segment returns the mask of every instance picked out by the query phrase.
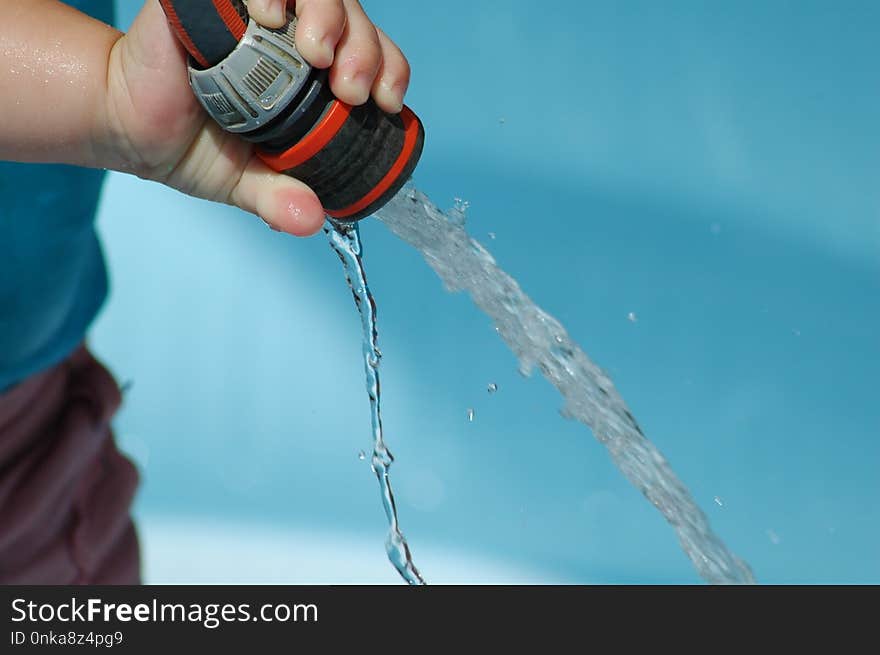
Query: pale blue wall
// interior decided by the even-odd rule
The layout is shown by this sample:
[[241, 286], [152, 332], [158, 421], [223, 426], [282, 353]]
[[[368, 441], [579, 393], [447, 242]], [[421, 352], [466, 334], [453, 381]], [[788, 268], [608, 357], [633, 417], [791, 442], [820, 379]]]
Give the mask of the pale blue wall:
[[[407, 50], [415, 72], [409, 101], [426, 122], [428, 141], [416, 182], [446, 207], [458, 195], [471, 201], [470, 226], [531, 295], [562, 321], [590, 355], [610, 372], [642, 425], [694, 493], [722, 537], [768, 582], [880, 581], [880, 482], [880, 405], [877, 401], [880, 318], [880, 89], [875, 78], [880, 5], [872, 2], [577, 2], [365, 1], [370, 14]], [[145, 466], [140, 511], [218, 517], [254, 516], [296, 529], [350, 530], [382, 542], [383, 518], [369, 467], [356, 456], [370, 441], [358, 350], [358, 323], [337, 263], [320, 237], [305, 242], [278, 236], [235, 210], [208, 205], [121, 175], [108, 184], [100, 219], [113, 273], [113, 296], [94, 333], [94, 343], [122, 378], [136, 382], [119, 422], [119, 435]], [[587, 431], [558, 417], [559, 400], [544, 381], [520, 379], [513, 359], [466, 298], [447, 295], [420, 259], [371, 220], [363, 227], [368, 271], [380, 308], [387, 437], [398, 460], [393, 470], [403, 521], [414, 549], [444, 544], [541, 569], [572, 581], [696, 581], [695, 575], [660, 516], [626, 483]], [[123, 24], [135, 3], [119, 3]]]

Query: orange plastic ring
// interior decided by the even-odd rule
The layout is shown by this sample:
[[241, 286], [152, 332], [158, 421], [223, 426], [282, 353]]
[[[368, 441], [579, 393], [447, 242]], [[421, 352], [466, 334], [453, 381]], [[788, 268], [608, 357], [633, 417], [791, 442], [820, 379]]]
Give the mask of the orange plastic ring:
[[335, 101], [319, 123], [300, 141], [285, 152], [275, 155], [259, 152], [259, 156], [269, 167], [276, 171], [281, 172], [297, 167], [312, 158], [325, 147], [337, 134], [350, 115], [352, 107], [340, 101]]
[[400, 115], [404, 125], [405, 133], [404, 144], [400, 154], [394, 164], [389, 171], [371, 192], [355, 203], [343, 209], [327, 212], [332, 218], [343, 219], [362, 211], [368, 207], [388, 191], [403, 172], [412, 154], [417, 143], [420, 130], [419, 120], [411, 110], [405, 106]]

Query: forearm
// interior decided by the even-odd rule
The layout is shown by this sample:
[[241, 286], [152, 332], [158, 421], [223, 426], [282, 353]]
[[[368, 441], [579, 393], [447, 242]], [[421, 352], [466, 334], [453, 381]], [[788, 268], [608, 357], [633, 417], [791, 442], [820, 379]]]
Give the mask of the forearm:
[[112, 48], [121, 36], [120, 32], [56, 0], [0, 0], [0, 55], [4, 59], [0, 71], [0, 160], [67, 163], [95, 167], [113, 167], [108, 158], [112, 137], [109, 130], [107, 92], [108, 68]]

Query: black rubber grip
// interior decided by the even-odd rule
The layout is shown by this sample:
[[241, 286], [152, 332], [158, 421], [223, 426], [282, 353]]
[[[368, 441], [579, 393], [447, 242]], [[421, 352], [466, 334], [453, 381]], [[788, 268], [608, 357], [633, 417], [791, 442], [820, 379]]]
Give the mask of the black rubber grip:
[[[199, 53], [189, 52], [201, 65], [209, 67], [219, 63], [234, 50], [238, 42], [238, 37], [234, 35], [214, 4], [209, 0], [162, 0], [163, 4], [171, 6], [181, 28]], [[240, 0], [224, 0], [236, 11], [246, 25], [249, 17], [244, 3]], [[179, 25], [173, 25], [176, 31]]]
[[[350, 116], [326, 146], [306, 162], [285, 172], [307, 183], [316, 193], [327, 211], [332, 214], [356, 204], [377, 188], [400, 157], [405, 144], [405, 129], [401, 116], [384, 113], [371, 98], [366, 104], [352, 108]], [[378, 199], [362, 210], [339, 219], [345, 221], [359, 220], [374, 213], [399, 191], [412, 174], [420, 158], [424, 141], [424, 131], [419, 124], [419, 135], [415, 146], [409, 155], [405, 167], [391, 186]]]

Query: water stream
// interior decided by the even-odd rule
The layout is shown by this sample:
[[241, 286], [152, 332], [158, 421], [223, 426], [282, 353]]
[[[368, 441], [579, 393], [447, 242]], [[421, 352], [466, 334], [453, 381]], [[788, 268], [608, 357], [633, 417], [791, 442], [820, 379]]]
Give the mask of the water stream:
[[731, 553], [712, 529], [706, 516], [660, 452], [646, 437], [610, 379], [578, 346], [559, 322], [540, 308], [524, 293], [515, 280], [501, 269], [489, 252], [466, 232], [460, 206], [446, 215], [418, 190], [409, 185], [376, 215], [397, 236], [418, 250], [450, 292], [466, 291], [479, 309], [493, 320], [497, 332], [516, 356], [522, 373], [528, 376], [536, 367], [564, 398], [563, 416], [583, 423], [607, 449], [614, 463], [624, 475], [661, 513], [677, 534], [681, 546], [702, 578], [709, 583], [747, 584], [756, 582], [748, 564]]
[[363, 352], [367, 391], [370, 403], [373, 440], [371, 463], [379, 484], [383, 506], [389, 525], [389, 531], [386, 540], [386, 549], [389, 559], [401, 575], [410, 585], [426, 584], [414, 563], [406, 538], [400, 529], [397, 511], [389, 474], [394, 458], [384, 440], [381, 412], [381, 389], [379, 375], [381, 352], [378, 347], [378, 341], [376, 305], [368, 286], [361, 256], [361, 242], [357, 224], [338, 224], [328, 221], [323, 229], [329, 238], [331, 246], [342, 261], [348, 285], [351, 290], [361, 318], [363, 335]]
[[[661, 513], [677, 534], [681, 546], [704, 581], [715, 584], [750, 584], [756, 582], [748, 564], [731, 553], [712, 530], [709, 521], [658, 449], [648, 440], [610, 379], [581, 349], [557, 320], [542, 310], [522, 290], [514, 279], [500, 268], [490, 253], [465, 231], [464, 210], [460, 202], [446, 215], [426, 196], [409, 184], [376, 215], [394, 234], [419, 251], [450, 292], [465, 291], [494, 323], [497, 332], [516, 356], [522, 373], [529, 376], [536, 366], [564, 398], [563, 416], [586, 425], [606, 448], [618, 469]], [[388, 471], [394, 460], [383, 439], [380, 405], [379, 363], [381, 354], [377, 346], [376, 307], [366, 281], [357, 226], [341, 226], [328, 221], [325, 231], [345, 267], [346, 277], [362, 319], [364, 362], [371, 410], [374, 445], [371, 464], [379, 482], [389, 528], [386, 549], [391, 562], [409, 584], [424, 584], [399, 524]]]

